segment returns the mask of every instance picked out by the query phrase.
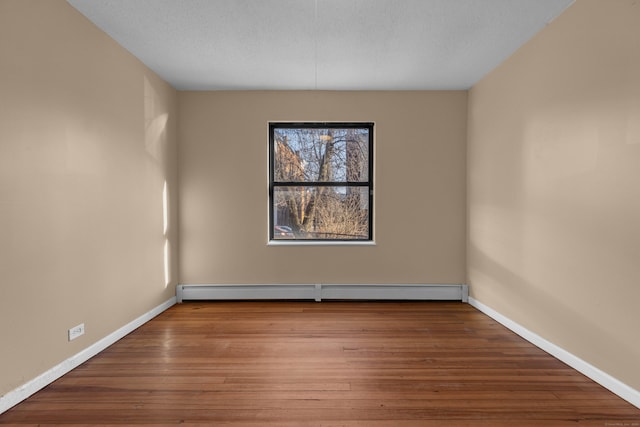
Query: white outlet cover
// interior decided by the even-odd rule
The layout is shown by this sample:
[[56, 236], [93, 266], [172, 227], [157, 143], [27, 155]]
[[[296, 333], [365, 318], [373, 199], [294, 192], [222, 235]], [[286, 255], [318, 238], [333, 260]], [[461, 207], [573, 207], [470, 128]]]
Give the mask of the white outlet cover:
[[75, 339], [84, 334], [85, 328], [84, 324], [80, 324], [68, 330], [68, 340], [71, 341]]

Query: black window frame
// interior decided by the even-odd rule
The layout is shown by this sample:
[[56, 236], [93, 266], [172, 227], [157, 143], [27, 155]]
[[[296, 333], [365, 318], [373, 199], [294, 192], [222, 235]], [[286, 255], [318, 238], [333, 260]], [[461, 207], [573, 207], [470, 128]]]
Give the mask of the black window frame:
[[[304, 243], [339, 242], [356, 244], [361, 242], [368, 243], [374, 241], [374, 218], [373, 214], [374, 206], [374, 122], [268, 122], [269, 136], [269, 242], [293, 242]], [[368, 176], [366, 181], [296, 181], [275, 181], [275, 141], [274, 137], [275, 129], [283, 129], [281, 128], [292, 129], [368, 129]], [[274, 221], [274, 192], [277, 187], [293, 187], [347, 187], [368, 188], [368, 235], [366, 239], [341, 238], [275, 238], [274, 233], [275, 226]]]

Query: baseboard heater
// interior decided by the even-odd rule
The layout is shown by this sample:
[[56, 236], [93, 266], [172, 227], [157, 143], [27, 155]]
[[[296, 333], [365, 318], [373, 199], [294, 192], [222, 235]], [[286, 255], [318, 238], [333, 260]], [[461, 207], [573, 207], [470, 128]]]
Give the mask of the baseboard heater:
[[329, 300], [439, 300], [468, 302], [468, 286], [461, 284], [232, 284], [182, 284], [177, 286], [176, 291], [177, 303], [192, 300], [312, 300], [316, 301]]

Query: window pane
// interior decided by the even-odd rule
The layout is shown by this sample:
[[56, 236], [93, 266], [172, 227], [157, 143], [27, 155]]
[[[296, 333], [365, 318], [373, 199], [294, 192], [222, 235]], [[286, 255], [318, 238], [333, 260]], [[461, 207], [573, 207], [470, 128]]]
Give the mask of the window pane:
[[369, 240], [369, 202], [368, 187], [352, 187], [340, 186], [336, 187], [308, 186], [303, 187], [283, 186], [274, 188], [273, 219], [274, 229], [273, 236], [274, 240], [283, 239], [359, 240]]
[[274, 181], [279, 182], [367, 182], [369, 178], [369, 128], [288, 128], [274, 128]]

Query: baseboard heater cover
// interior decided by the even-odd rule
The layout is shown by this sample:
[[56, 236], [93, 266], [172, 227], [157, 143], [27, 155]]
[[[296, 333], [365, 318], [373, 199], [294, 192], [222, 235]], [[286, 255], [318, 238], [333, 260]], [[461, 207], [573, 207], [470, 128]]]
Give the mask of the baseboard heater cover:
[[463, 284], [179, 284], [176, 289], [177, 303], [190, 300], [312, 300], [316, 301], [329, 300], [446, 300], [468, 302], [468, 286]]

